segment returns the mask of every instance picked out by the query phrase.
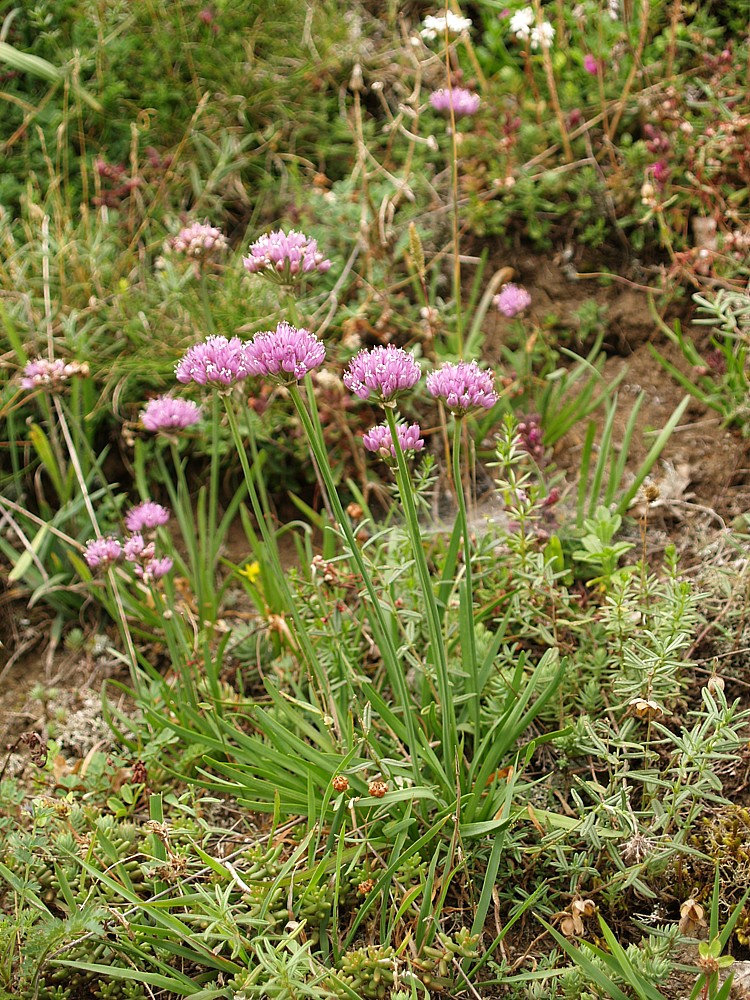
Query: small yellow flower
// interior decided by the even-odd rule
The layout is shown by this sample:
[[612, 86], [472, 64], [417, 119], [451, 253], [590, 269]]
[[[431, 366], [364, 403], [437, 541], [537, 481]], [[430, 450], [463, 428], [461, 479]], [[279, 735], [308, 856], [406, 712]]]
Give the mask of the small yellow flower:
[[117, 287], [120, 294], [123, 294], [128, 291], [130, 285], [127, 279], [121, 278], [118, 283]]
[[260, 575], [260, 565], [258, 561], [254, 561], [246, 563], [240, 573], [242, 576], [246, 577], [250, 584], [254, 584]]

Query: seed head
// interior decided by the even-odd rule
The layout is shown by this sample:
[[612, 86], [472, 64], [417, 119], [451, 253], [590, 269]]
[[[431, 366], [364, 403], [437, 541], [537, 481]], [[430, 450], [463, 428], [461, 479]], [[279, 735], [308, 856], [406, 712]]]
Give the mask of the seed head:
[[342, 793], [349, 789], [349, 780], [345, 775], [339, 774], [332, 779], [332, 786], [335, 792]]
[[386, 794], [388, 789], [386, 783], [381, 780], [374, 780], [369, 783], [368, 790], [370, 796], [376, 798], [383, 798]]

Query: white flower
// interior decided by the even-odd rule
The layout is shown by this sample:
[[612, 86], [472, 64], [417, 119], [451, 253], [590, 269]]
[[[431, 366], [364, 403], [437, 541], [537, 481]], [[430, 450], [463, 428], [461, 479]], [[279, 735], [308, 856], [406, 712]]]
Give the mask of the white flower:
[[531, 48], [535, 49], [541, 44], [544, 49], [548, 48], [551, 44], [555, 34], [555, 29], [550, 22], [545, 21], [538, 27], [534, 27], [531, 32]]
[[448, 11], [443, 15], [428, 15], [424, 20], [420, 34], [425, 41], [433, 41], [439, 36], [443, 36], [447, 33], [451, 36], [456, 36], [468, 30], [472, 25], [471, 19], [456, 15], [452, 11]]
[[609, 15], [612, 20], [618, 20], [620, 11], [619, 0], [609, 0], [608, 5], [608, 9]]
[[515, 12], [512, 16], [509, 23], [510, 30], [514, 33], [517, 38], [521, 40], [527, 40], [530, 36], [532, 27], [535, 21], [535, 16], [533, 8], [530, 5]]

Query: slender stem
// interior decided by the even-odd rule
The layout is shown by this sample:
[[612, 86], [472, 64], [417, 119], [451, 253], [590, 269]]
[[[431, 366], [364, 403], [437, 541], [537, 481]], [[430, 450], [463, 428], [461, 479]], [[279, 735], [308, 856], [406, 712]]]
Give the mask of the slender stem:
[[[304, 622], [300, 615], [288, 584], [286, 575], [281, 564], [276, 535], [270, 528], [259, 498], [253, 474], [249, 463], [232, 401], [229, 397], [224, 397], [224, 402], [232, 435], [242, 468], [255, 518], [273, 567], [277, 583], [294, 623], [297, 639], [304, 654], [311, 676], [315, 681], [319, 690], [325, 690], [318, 675], [318, 666], [314, 650]], [[254, 442], [251, 434], [251, 449]]]
[[217, 540], [218, 504], [220, 464], [219, 447], [219, 411], [220, 403], [217, 390], [214, 389], [212, 397], [212, 445], [210, 463], [209, 485], [208, 538], [204, 540], [203, 549], [206, 562], [204, 573], [204, 578], [207, 582], [215, 571], [217, 551]]
[[[308, 437], [311, 449], [320, 469], [336, 519], [345, 537], [352, 557], [360, 574], [369, 599], [368, 616], [387, 668], [389, 677], [402, 707], [412, 765], [416, 780], [424, 781], [420, 776], [419, 747], [413, 715], [413, 701], [409, 694], [402, 668], [391, 630], [384, 618], [379, 597], [338, 495], [328, 462], [323, 440], [317, 433], [315, 420], [307, 410], [298, 386], [289, 386], [290, 395]], [[309, 401], [312, 409], [314, 405], [314, 396]]]
[[461, 433], [464, 423], [462, 418], [456, 416], [454, 426], [452, 456], [455, 488], [458, 505], [458, 513], [463, 537], [464, 565], [465, 570], [463, 585], [464, 599], [462, 612], [470, 617], [464, 634], [465, 640], [462, 644], [462, 654], [464, 665], [471, 680], [473, 692], [471, 707], [475, 741], [478, 741], [480, 734], [480, 703], [479, 676], [476, 647], [473, 608], [472, 557], [471, 535], [469, 530], [465, 495], [461, 479], [460, 456]]
[[385, 411], [397, 462], [397, 481], [412, 545], [412, 549], [426, 606], [427, 620], [433, 664], [436, 674], [441, 706], [443, 741], [443, 761], [451, 773], [458, 750], [455, 710], [440, 617], [425, 554], [406, 461], [398, 437], [396, 420], [393, 407], [387, 406]]
[[456, 119], [453, 103], [453, 93], [450, 57], [450, 47], [447, 34], [447, 3], [446, 5], [446, 40], [445, 49], [446, 81], [450, 97], [449, 106], [449, 111], [451, 126], [451, 186], [452, 204], [451, 208], [453, 255], [453, 282], [454, 304], [458, 354], [461, 359], [464, 353], [462, 304], [461, 299], [461, 280], [460, 245], [458, 215], [458, 145]]
[[[542, 36], [540, 45], [542, 60], [548, 86], [548, 92], [558, 123], [565, 160], [569, 164], [573, 159], [572, 149], [564, 116], [560, 104], [556, 86], [553, 67], [548, 45]], [[534, 6], [537, 28], [541, 32], [543, 20], [541, 0], [534, 0]]]
[[207, 331], [209, 335], [215, 334], [215, 328], [208, 291], [206, 272], [202, 268], [199, 277], [199, 294], [202, 306]]
[[[201, 622], [208, 620], [215, 621], [217, 613], [217, 602], [213, 580], [214, 564], [210, 545], [201, 540], [193, 509], [183, 462], [174, 439], [170, 439], [169, 445], [177, 482], [176, 488], [168, 472], [166, 464], [161, 454], [157, 452], [156, 460], [161, 470], [182, 531], [190, 566], [190, 574], [194, 583]], [[205, 565], [201, 559], [201, 552], [205, 552]]]
[[67, 422], [63, 408], [59, 398], [55, 395], [53, 399], [59, 422], [67, 448], [68, 452], [91, 523], [96, 537], [101, 537], [101, 533], [77, 453]]
[[131, 677], [136, 690], [140, 690], [140, 680], [138, 670], [138, 661], [132, 637], [125, 613], [114, 570], [110, 568], [107, 573], [108, 580], [112, 590], [117, 609], [121, 633], [126, 645], [130, 659]]

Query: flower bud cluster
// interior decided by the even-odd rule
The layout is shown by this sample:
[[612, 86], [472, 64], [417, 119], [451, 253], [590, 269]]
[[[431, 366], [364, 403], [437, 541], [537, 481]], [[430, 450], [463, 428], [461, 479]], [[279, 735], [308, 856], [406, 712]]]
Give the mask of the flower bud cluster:
[[88, 364], [75, 361], [67, 363], [59, 359], [51, 360], [39, 357], [28, 362], [25, 367], [21, 381], [22, 388], [29, 390], [40, 388], [54, 390], [59, 388], [72, 377], [86, 377], [90, 374]]

